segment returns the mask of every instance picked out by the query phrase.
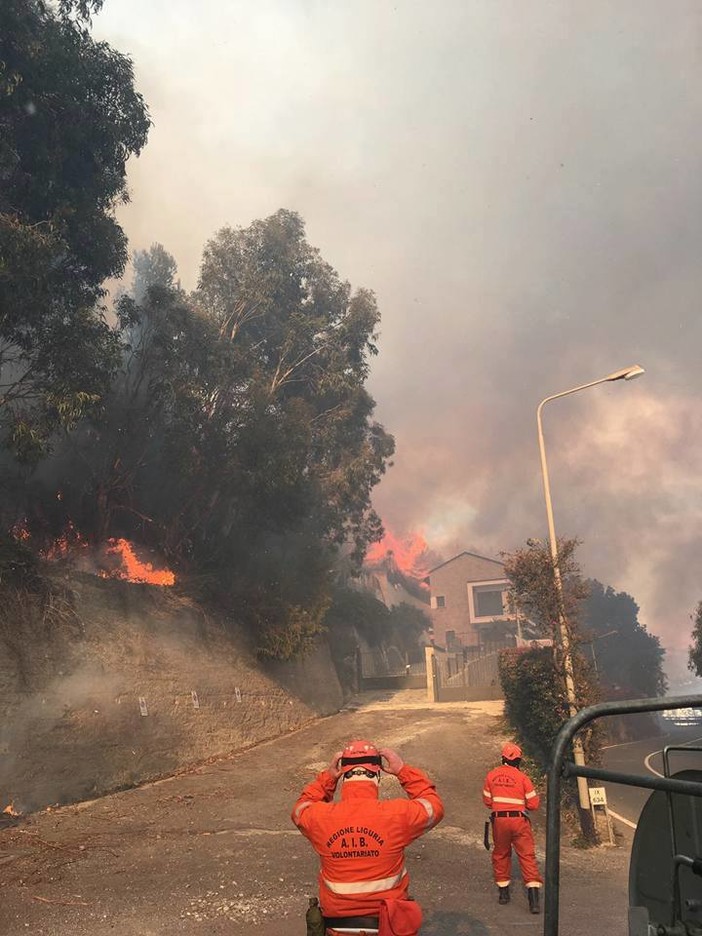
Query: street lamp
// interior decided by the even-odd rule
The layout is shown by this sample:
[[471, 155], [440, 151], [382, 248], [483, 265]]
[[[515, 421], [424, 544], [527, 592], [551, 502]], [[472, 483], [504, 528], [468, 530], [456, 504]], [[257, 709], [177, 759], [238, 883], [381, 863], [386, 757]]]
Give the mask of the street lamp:
[[[542, 476], [547, 516], [550, 548], [554, 572], [554, 578], [559, 608], [559, 618], [558, 625], [564, 664], [566, 696], [571, 717], [576, 714], [577, 708], [571, 643], [564, 611], [563, 591], [553, 513], [542, 423], [542, 410], [546, 403], [602, 383], [634, 379], [644, 374], [644, 369], [637, 364], [614, 372], [604, 377], [553, 395], [542, 400], [537, 409], [537, 424]], [[587, 780], [583, 777], [577, 777], [580, 808], [586, 810], [590, 808]], [[582, 739], [577, 734], [573, 739], [573, 752], [575, 764], [582, 767], [585, 763]]]

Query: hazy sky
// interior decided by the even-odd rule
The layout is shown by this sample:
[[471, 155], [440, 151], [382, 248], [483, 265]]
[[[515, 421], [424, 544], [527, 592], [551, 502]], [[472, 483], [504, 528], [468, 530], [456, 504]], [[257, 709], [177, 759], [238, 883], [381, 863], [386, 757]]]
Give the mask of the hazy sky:
[[418, 531], [445, 557], [464, 548], [493, 555], [546, 532], [534, 415], [539, 399], [637, 362], [647, 369], [643, 379], [597, 387], [546, 407], [545, 420], [557, 531], [581, 537], [584, 572], [633, 595], [642, 607], [641, 619], [670, 646], [686, 646], [691, 613], [702, 596], [702, 324], [702, 7], [697, 0], [437, 0], [255, 0], [108, 0], [94, 31], [131, 56], [155, 124], [145, 154], [130, 164], [131, 205], [119, 214], [135, 249], [160, 240], [176, 257], [185, 288], [194, 287], [203, 243], [223, 224], [244, 225], [284, 207], [300, 211], [310, 240], [346, 279], [377, 292], [383, 319], [380, 352], [370, 381], [379, 419], [396, 437], [398, 455], [373, 499], [386, 524], [399, 534]]

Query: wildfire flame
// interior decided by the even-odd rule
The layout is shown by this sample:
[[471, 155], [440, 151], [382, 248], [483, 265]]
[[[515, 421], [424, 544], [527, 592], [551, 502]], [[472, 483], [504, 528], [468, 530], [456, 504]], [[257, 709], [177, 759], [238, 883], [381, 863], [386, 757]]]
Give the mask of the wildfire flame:
[[402, 539], [387, 530], [382, 540], [371, 545], [366, 556], [366, 565], [370, 567], [376, 567], [387, 562], [392, 562], [400, 572], [414, 579], [421, 580], [427, 575], [429, 568], [429, 561], [427, 555], [428, 546], [422, 534], [414, 534]]
[[137, 583], [143, 583], [161, 586], [171, 586], [175, 584], [175, 574], [168, 569], [156, 570], [150, 562], [143, 562], [137, 557], [133, 544], [122, 538], [108, 540], [107, 553], [113, 555], [119, 556], [121, 561], [120, 568], [113, 572], [100, 572], [103, 577], [124, 579]]
[[47, 548], [40, 551], [41, 558], [51, 561], [56, 561], [68, 558], [69, 556], [81, 550], [87, 549], [89, 545], [78, 529], [75, 526], [73, 522], [69, 519], [66, 524], [63, 533]]
[[18, 522], [11, 528], [10, 533], [11, 535], [16, 541], [25, 543], [31, 539], [31, 535], [27, 527], [26, 520]]
[[7, 814], [11, 816], [18, 816], [21, 814], [14, 809], [14, 803], [11, 803], [2, 810], [2, 814]]
[[[175, 574], [167, 569], [157, 569], [151, 562], [143, 561], [138, 557], [135, 545], [125, 538], [111, 538], [101, 547], [91, 545], [76, 527], [70, 519], [66, 523], [62, 534], [47, 546], [38, 550], [39, 557], [49, 561], [69, 560], [83, 571], [88, 571], [103, 578], [127, 580], [136, 583], [143, 583], [166, 587], [175, 585]], [[32, 536], [25, 520], [14, 525], [10, 532], [17, 541], [31, 544]], [[107, 557], [115, 557], [119, 560], [116, 566], [113, 558]]]

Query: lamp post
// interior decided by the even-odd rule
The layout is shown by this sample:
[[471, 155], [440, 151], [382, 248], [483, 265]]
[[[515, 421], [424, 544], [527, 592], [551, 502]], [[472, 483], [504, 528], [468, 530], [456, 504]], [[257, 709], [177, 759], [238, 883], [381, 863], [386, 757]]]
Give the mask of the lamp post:
[[[549, 539], [559, 611], [558, 627], [564, 666], [566, 696], [571, 718], [578, 711], [575, 684], [571, 641], [565, 616], [563, 591], [553, 513], [542, 423], [542, 411], [545, 404], [557, 399], [606, 382], [635, 379], [644, 373], [644, 369], [637, 364], [620, 370], [601, 378], [548, 397], [541, 401], [537, 409], [537, 424], [542, 476], [548, 525]], [[587, 780], [583, 777], [577, 777], [579, 804], [581, 809], [586, 810], [590, 808]], [[576, 766], [584, 766], [585, 762], [582, 740], [577, 734], [572, 741], [574, 759]]]

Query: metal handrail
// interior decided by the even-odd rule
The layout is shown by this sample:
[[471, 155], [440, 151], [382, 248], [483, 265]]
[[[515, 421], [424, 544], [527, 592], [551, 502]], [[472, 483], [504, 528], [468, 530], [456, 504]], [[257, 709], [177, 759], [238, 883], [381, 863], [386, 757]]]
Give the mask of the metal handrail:
[[560, 832], [560, 811], [561, 781], [563, 777], [580, 776], [674, 793], [681, 793], [702, 797], [702, 784], [663, 777], [646, 777], [591, 767], [579, 767], [565, 760], [568, 746], [577, 732], [598, 717], [702, 707], [702, 695], [692, 695], [667, 698], [648, 699], [601, 703], [584, 708], [562, 725], [554, 743], [548, 775], [547, 802], [546, 855], [545, 869], [546, 885], [544, 901], [544, 936], [559, 936]]

